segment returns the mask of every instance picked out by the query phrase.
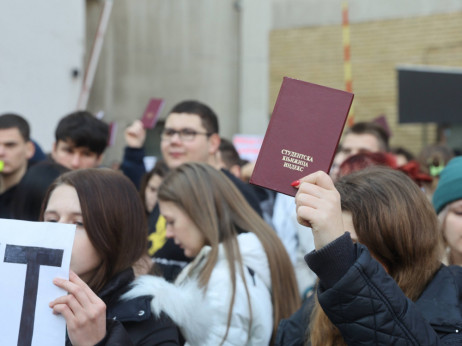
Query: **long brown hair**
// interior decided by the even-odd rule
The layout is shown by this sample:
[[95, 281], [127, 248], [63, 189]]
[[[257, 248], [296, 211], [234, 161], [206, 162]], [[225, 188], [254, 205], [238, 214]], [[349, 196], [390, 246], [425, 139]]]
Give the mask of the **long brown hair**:
[[78, 196], [82, 212], [83, 224], [91, 243], [101, 257], [101, 264], [96, 270], [92, 278], [87, 283], [92, 290], [98, 293], [111, 278], [118, 273], [134, 265], [147, 251], [147, 226], [143, 207], [138, 192], [130, 180], [120, 173], [109, 169], [97, 168], [72, 171], [64, 174], [57, 179], [49, 188], [43, 202], [39, 220], [44, 221], [44, 213], [50, 197], [55, 188], [61, 185], [68, 185], [75, 188]]
[[[280, 319], [289, 317], [299, 306], [299, 297], [294, 271], [288, 255], [276, 234], [250, 206], [231, 181], [221, 172], [206, 164], [198, 163], [185, 163], [167, 175], [159, 189], [158, 196], [159, 200], [173, 202], [186, 213], [205, 237], [207, 245], [211, 245], [211, 251], [206, 263], [199, 277], [199, 284], [206, 288], [212, 272], [217, 261], [219, 244], [223, 245], [230, 270], [232, 286], [232, 295], [228, 317], [228, 330], [235, 296], [236, 280], [236, 273], [242, 276], [244, 281], [242, 261], [237, 241], [237, 235], [242, 232], [253, 232], [261, 242], [267, 256], [271, 274], [273, 314], [273, 337]], [[236, 269], [236, 261], [239, 265]]]
[[[442, 249], [436, 214], [432, 206], [425, 195], [413, 181], [403, 173], [384, 167], [375, 166], [359, 171], [343, 177], [334, 184], [341, 195], [342, 210], [351, 212], [354, 228], [359, 242], [367, 246], [372, 256], [384, 266], [388, 273], [397, 283], [407, 297], [414, 301], [418, 299], [424, 289], [441, 265], [440, 258]], [[343, 339], [337, 328], [332, 324], [323, 311], [316, 299], [316, 305], [313, 311], [310, 326], [310, 333], [311, 345], [345, 345]]]

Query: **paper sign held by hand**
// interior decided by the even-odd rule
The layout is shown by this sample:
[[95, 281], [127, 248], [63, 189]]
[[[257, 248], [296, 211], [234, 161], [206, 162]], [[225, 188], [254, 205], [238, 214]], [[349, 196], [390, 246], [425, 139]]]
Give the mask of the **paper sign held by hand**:
[[163, 99], [151, 98], [141, 119], [141, 123], [142, 122], [145, 129], [153, 129], [155, 126], [157, 122], [159, 116], [162, 110], [164, 105], [164, 101]]
[[319, 170], [328, 173], [353, 99], [353, 94], [344, 91], [285, 77], [282, 84], [256, 163], [254, 171], [250, 179], [250, 183], [293, 196], [296, 194], [297, 190], [289, 184], [294, 181]]
[[48, 304], [57, 298], [68, 293], [54, 285], [52, 281], [55, 277], [68, 278], [75, 229], [75, 225], [0, 219], [0, 276], [2, 280], [0, 287], [0, 329], [2, 345], [57, 345], [65, 345], [65, 319], [61, 316], [54, 315]]

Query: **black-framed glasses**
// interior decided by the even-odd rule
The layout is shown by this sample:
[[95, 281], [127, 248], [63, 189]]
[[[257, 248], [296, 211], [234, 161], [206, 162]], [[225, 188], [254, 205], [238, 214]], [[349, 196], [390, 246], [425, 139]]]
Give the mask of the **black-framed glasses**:
[[166, 128], [162, 131], [161, 135], [161, 139], [164, 140], [171, 140], [175, 134], [178, 134], [181, 141], [193, 141], [197, 134], [198, 135], [204, 135], [208, 137], [213, 133], [203, 132], [199, 132], [192, 129], [186, 128], [178, 130], [167, 128]]

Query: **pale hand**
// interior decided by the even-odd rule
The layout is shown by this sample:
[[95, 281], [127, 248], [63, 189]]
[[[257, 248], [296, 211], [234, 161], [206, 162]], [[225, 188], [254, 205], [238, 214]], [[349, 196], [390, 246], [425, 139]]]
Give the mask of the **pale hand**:
[[316, 251], [344, 234], [344, 230], [340, 200], [340, 194], [335, 188], [334, 184], [330, 176], [320, 170], [301, 179], [298, 187], [298, 191], [295, 197], [297, 217], [299, 223], [312, 229]]
[[136, 120], [127, 128], [126, 129], [124, 133], [127, 146], [131, 148], [139, 148], [143, 147], [145, 141], [146, 135], [146, 131], [143, 126], [142, 122], [140, 120]]
[[102, 300], [89, 288], [87, 284], [78, 277], [79, 276], [70, 270], [69, 280], [56, 278], [52, 281], [55, 285], [66, 290], [69, 294], [56, 299], [48, 305], [53, 309], [53, 314], [61, 314], [66, 320], [68, 335], [73, 346], [88, 345], [95, 345], [105, 337], [106, 331], [106, 306]]

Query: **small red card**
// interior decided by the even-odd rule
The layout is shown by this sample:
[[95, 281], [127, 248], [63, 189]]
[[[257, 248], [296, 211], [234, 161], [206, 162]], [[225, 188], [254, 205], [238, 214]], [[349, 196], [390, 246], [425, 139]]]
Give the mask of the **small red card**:
[[145, 129], [152, 129], [155, 127], [156, 123], [164, 105], [164, 101], [163, 99], [151, 98], [141, 119], [141, 123], [142, 122]]
[[285, 77], [284, 78], [271, 119], [262, 144], [250, 182], [251, 183], [289, 195], [294, 196], [297, 190], [289, 184], [294, 181], [316, 171], [321, 170], [328, 173], [353, 99], [353, 94], [343, 91]]

